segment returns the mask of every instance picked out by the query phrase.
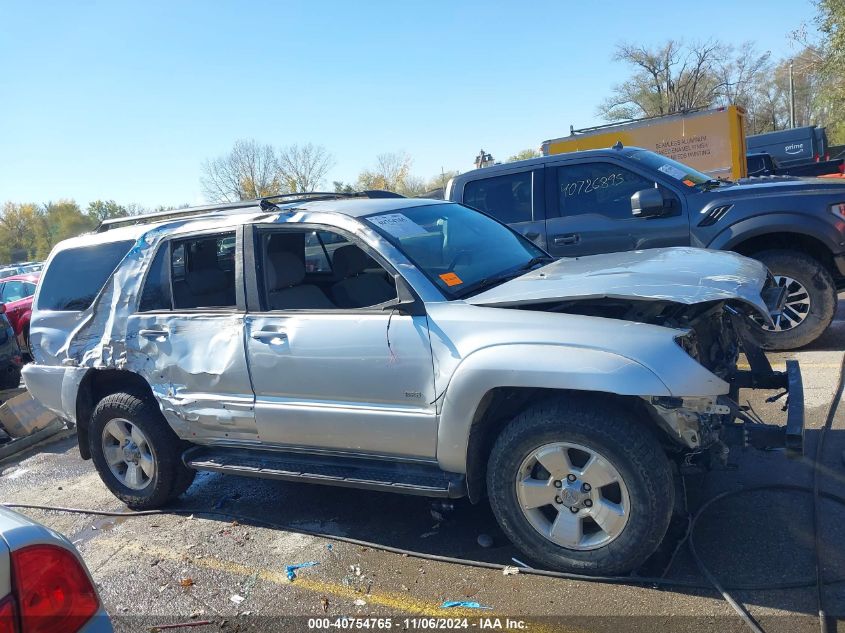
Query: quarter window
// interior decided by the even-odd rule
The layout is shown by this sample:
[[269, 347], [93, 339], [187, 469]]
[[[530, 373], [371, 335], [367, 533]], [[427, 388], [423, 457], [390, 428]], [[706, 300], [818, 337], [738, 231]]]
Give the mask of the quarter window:
[[510, 224], [532, 221], [532, 175], [530, 171], [471, 181], [464, 186], [464, 204], [494, 217], [503, 223]]
[[565, 165], [557, 168], [557, 181], [560, 215], [565, 217], [577, 215], [590, 214], [602, 215], [615, 220], [632, 219], [630, 197], [637, 191], [655, 187], [654, 181], [611, 163], [598, 162], [581, 164]]
[[2, 293], [2, 300], [5, 302], [11, 302], [18, 301], [28, 296], [30, 296], [26, 291], [24, 282], [20, 281], [10, 281], [5, 283]]
[[120, 241], [93, 246], [65, 249], [54, 256], [41, 283], [37, 307], [41, 310], [80, 311], [89, 307], [109, 277], [134, 243], [133, 241]]
[[167, 243], [161, 245], [148, 271], [141, 297], [139, 311], [164, 310], [172, 309], [172, 304], [167, 262], [168, 250]]

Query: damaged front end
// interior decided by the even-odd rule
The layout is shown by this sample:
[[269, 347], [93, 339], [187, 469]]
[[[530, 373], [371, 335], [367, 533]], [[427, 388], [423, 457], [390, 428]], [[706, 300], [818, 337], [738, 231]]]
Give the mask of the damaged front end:
[[[751, 447], [763, 450], [785, 449], [787, 456], [793, 458], [803, 456], [804, 420], [804, 403], [802, 379], [798, 361], [786, 361], [786, 371], [775, 371], [758, 345], [751, 331], [751, 316], [747, 311], [732, 305], [719, 303], [687, 322], [687, 332], [675, 340], [695, 360], [729, 384], [729, 393], [725, 395], [689, 398], [657, 397], [647, 398], [649, 412], [658, 424], [684, 447], [683, 469], [688, 472], [710, 467], [715, 464], [726, 465], [731, 447]], [[740, 389], [779, 390], [766, 401], [775, 402], [785, 398], [786, 425], [767, 423], [748, 405], [740, 405]], [[782, 293], [763, 293], [771, 312], [777, 315], [783, 300]], [[745, 354], [749, 369], [739, 369], [739, 353]]]

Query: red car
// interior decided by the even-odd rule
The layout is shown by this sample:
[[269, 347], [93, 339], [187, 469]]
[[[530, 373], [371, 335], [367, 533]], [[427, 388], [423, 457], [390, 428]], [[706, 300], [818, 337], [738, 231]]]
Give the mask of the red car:
[[12, 326], [21, 349], [25, 353], [29, 353], [29, 325], [31, 316], [33, 297], [41, 274], [37, 272], [7, 277], [0, 280], [0, 300], [5, 306], [5, 313]]

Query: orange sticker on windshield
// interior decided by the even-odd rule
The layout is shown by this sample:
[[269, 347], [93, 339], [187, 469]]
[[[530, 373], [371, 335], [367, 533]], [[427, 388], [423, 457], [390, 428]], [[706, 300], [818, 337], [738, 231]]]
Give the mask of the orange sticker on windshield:
[[442, 281], [448, 286], [452, 286], [459, 285], [463, 283], [461, 279], [454, 273], [449, 272], [439, 275]]
[[692, 181], [688, 179], [684, 179], [682, 182], [689, 187], [694, 187], [695, 185], [696, 184]]

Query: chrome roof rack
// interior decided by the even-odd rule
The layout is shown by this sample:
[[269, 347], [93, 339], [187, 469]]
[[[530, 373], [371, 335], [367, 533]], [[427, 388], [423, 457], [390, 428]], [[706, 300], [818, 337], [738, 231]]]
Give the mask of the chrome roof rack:
[[320, 192], [292, 193], [263, 197], [258, 199], [233, 202], [229, 202], [156, 212], [132, 216], [127, 216], [108, 219], [102, 221], [94, 231], [98, 233], [119, 227], [153, 223], [177, 219], [191, 218], [222, 214], [226, 212], [258, 206], [265, 211], [279, 210], [277, 203], [285, 204], [303, 201], [312, 201], [353, 198], [402, 198], [401, 194], [380, 190], [365, 190], [365, 191], [345, 193], [339, 192]]

